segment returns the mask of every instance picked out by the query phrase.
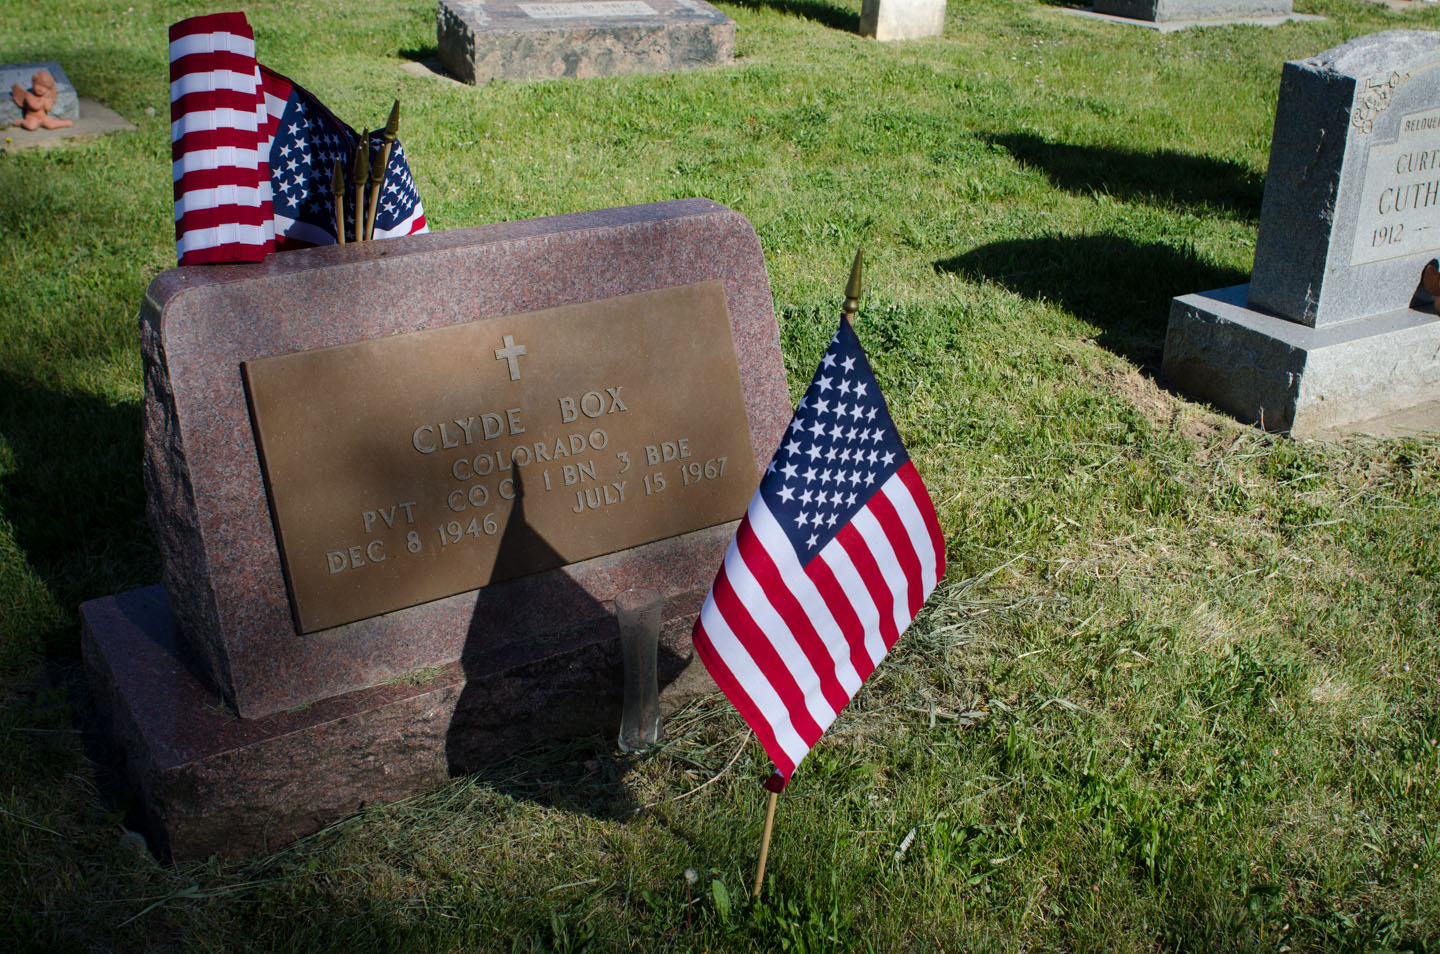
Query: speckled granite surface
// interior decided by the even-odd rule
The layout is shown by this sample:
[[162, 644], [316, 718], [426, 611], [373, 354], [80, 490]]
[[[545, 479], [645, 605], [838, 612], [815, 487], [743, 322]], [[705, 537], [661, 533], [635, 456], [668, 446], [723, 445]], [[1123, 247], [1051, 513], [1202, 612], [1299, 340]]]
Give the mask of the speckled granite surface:
[[604, 0], [597, 2], [540, 3], [511, 0], [440, 0], [437, 10], [437, 53], [448, 72], [462, 82], [481, 85], [492, 80], [529, 80], [665, 72], [727, 64], [733, 61], [735, 22], [703, 0]]
[[[124, 770], [142, 808], [150, 844], [162, 857], [177, 861], [246, 856], [274, 849], [366, 806], [402, 798], [538, 741], [567, 734], [590, 734], [620, 725], [620, 668], [613, 622], [602, 622], [578, 648], [502, 671], [480, 671], [467, 663], [455, 663], [403, 680], [343, 694], [303, 707], [257, 719], [238, 718], [178, 654], [175, 622], [164, 589], [154, 586], [82, 604], [82, 651], [99, 710], [110, 725], [125, 759]], [[663, 709], [671, 711], [704, 689], [683, 669], [698, 597], [670, 606], [660, 654]]]
[[732, 528], [712, 528], [304, 636], [295, 633], [240, 373], [245, 360], [712, 279], [724, 285], [758, 472], [769, 459], [791, 411], [763, 257], [755, 233], [744, 217], [709, 200], [690, 199], [274, 255], [261, 264], [175, 268], [152, 281], [141, 309], [141, 329], [145, 371], [145, 474], [150, 520], [162, 552], [164, 577], [186, 660], [243, 718], [258, 718], [466, 658], [473, 678], [583, 648], [607, 619], [614, 594], [634, 586], [660, 586], [678, 607], [709, 588]]

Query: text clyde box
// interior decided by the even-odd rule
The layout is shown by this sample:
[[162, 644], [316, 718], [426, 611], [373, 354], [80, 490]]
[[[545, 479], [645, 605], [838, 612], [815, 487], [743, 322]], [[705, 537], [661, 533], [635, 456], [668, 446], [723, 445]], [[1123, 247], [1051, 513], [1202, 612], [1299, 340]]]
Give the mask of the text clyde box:
[[298, 628], [310, 632], [740, 518], [757, 482], [723, 289], [712, 281], [246, 362], [246, 380]]
[[[770, 458], [790, 415], [790, 403], [763, 257], [755, 232], [742, 216], [707, 199], [688, 199], [276, 255], [259, 264], [172, 269], [153, 280], [140, 313], [145, 367], [145, 474], [150, 521], [161, 551], [164, 579], [186, 656], [243, 717], [256, 717], [462, 659], [471, 678], [568, 652], [591, 640], [616, 593], [630, 586], [658, 586], [676, 614], [693, 613], [715, 575], [731, 532], [728, 523], [688, 530], [744, 508], [741, 489]], [[520, 427], [542, 412], [552, 418], [544, 436], [564, 437], [560, 399], [573, 397], [582, 418], [607, 387], [626, 386], [623, 374], [639, 344], [609, 350], [586, 344], [594, 368], [554, 357], [567, 335], [537, 324], [533, 339], [519, 315], [569, 307], [568, 321], [582, 325], [598, 303], [710, 283], [718, 286], [729, 332], [720, 335], [739, 376], [739, 401], [721, 396], [733, 383], [687, 397], [691, 411], [728, 421], [703, 448], [701, 432], [634, 431], [621, 447], [594, 448], [585, 429], [587, 476], [593, 466], [601, 510], [606, 508], [603, 486], [623, 480], [618, 452], [629, 452], [634, 473], [648, 444], [684, 439], [706, 485], [706, 462], [724, 455], [728, 497], [698, 523], [661, 525], [655, 532], [679, 534], [572, 564], [562, 532], [531, 526], [530, 506], [544, 496], [542, 470], [526, 485], [525, 520], [489, 510], [498, 530], [525, 528], [520, 549], [551, 548], [557, 553], [530, 566], [565, 564], [481, 589], [483, 571], [447, 596], [426, 592], [357, 609], [365, 618], [334, 616], [297, 628], [283, 568], [278, 534], [242, 374], [274, 358], [478, 323], [493, 337], [467, 359], [506, 374], [481, 390], [521, 384], [548, 359], [557, 376], [535, 392], [533, 412], [525, 400], [500, 402], [501, 415], [515, 408]], [[482, 439], [488, 406], [464, 414], [448, 405], [411, 420], [387, 443], [426, 461], [414, 445], [441, 447], [473, 413]], [[351, 377], [340, 392], [299, 399], [343, 404], [369, 392], [382, 404], [400, 380], [368, 373]], [[353, 531], [373, 530], [408, 496], [346, 503]], [[447, 519], [425, 527], [424, 547], [473, 543], [467, 516], [455, 540]], [[322, 537], [320, 556], [341, 551], [354, 574], [352, 545], [365, 560], [371, 537]], [[704, 309], [664, 309], [673, 343], [686, 337]], [[661, 450], [655, 473], [684, 484], [686, 473]], [[565, 473], [550, 461], [551, 494], [561, 503]], [[454, 457], [441, 476], [459, 488], [467, 476]], [[407, 546], [410, 529], [382, 544], [387, 555]], [[287, 422], [282, 402], [277, 417], [261, 412], [262, 425]], [[402, 472], [381, 485], [404, 488], [410, 478]], [[516, 357], [520, 381], [509, 381], [509, 357]], [[388, 458], [378, 456], [364, 466], [388, 469]], [[593, 543], [572, 553], [604, 553]]]

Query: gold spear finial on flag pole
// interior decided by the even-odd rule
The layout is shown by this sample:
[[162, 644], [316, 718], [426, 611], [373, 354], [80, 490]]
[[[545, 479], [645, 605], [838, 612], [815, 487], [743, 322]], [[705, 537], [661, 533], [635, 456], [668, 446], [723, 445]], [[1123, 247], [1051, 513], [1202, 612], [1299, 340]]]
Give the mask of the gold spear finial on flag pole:
[[845, 299], [842, 305], [842, 315], [846, 321], [852, 324], [857, 311], [862, 290], [863, 247], [857, 249], [845, 291]]
[[347, 242], [345, 236], [344, 215], [345, 187], [342, 162], [338, 158], [333, 161], [331, 182], [337, 239], [338, 245], [343, 245]]
[[366, 183], [369, 176], [369, 130], [362, 130], [356, 150], [352, 176], [355, 186], [355, 237], [357, 241], [364, 240], [364, 224], [366, 219], [365, 200]]
[[373, 239], [373, 232], [378, 210], [381, 187], [394, 143], [397, 139], [400, 110], [400, 102], [397, 98], [394, 102], [382, 134], [384, 143], [378, 163], [370, 170], [370, 188], [369, 209], [365, 235], [366, 239]]

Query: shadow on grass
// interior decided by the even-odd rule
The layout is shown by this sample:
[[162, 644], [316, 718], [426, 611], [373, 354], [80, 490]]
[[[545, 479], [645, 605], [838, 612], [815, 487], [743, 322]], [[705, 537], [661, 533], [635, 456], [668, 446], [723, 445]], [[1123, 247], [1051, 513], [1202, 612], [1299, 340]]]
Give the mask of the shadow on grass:
[[769, 8], [778, 12], [810, 20], [839, 31], [858, 34], [859, 26], [859, 13], [823, 0], [732, 0], [736, 6], [751, 9]]
[[401, 58], [420, 63], [438, 60], [438, 44], [429, 44], [422, 46], [398, 49], [398, 54]]
[[1199, 257], [1193, 249], [1156, 242], [1143, 243], [1113, 234], [1073, 236], [1046, 236], [997, 242], [933, 264], [936, 270], [978, 281], [991, 281], [1034, 301], [1052, 301], [1099, 329], [1096, 341], [1152, 377], [1158, 373], [1172, 297], [1243, 283], [1249, 276], [1234, 269], [1217, 266]]
[[[144, 522], [144, 493], [141, 474], [141, 408], [139, 403], [112, 404], [83, 392], [55, 390], [0, 369], [0, 431], [14, 461], [13, 471], [0, 475], [0, 513], [11, 524], [19, 554], [41, 578], [59, 604], [71, 610], [82, 600], [153, 582], [159, 575], [158, 556]], [[75, 651], [74, 645], [64, 648], [67, 655]]]
[[1057, 187], [1083, 196], [1096, 192], [1130, 200], [1225, 210], [1243, 218], [1258, 219], [1265, 177], [1236, 162], [1168, 151], [1145, 153], [1106, 147], [1051, 142], [1030, 133], [1009, 133], [989, 137], [990, 141], [1005, 148], [1018, 162], [1041, 171]]

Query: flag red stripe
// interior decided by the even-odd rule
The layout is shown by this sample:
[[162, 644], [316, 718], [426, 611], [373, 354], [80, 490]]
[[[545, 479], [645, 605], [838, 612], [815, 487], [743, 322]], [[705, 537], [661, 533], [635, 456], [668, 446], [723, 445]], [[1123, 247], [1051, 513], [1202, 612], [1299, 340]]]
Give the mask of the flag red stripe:
[[852, 520], [837, 534], [835, 539], [850, 559], [860, 576], [871, 599], [879, 611], [878, 627], [882, 641], [887, 650], [897, 641], [899, 635], [894, 622], [892, 595], [885, 577], [868, 545]]
[[768, 680], [787, 711], [790, 723], [806, 745], [811, 745], [823, 733], [823, 729], [816, 721], [805, 702], [805, 697], [794, 675], [787, 667], [772, 643], [755, 623], [744, 602], [736, 593], [723, 565], [713, 587], [715, 605], [742, 646]]
[[920, 561], [910, 542], [907, 530], [894, 505], [882, 491], [876, 494], [870, 501], [868, 508], [889, 541], [895, 558], [898, 562], [906, 584], [908, 618], [913, 619], [924, 602], [922, 571]]
[[[255, 57], [227, 50], [218, 49], [184, 55], [172, 60], [170, 64], [170, 79], [172, 83], [188, 76], [211, 73], [228, 73], [243, 76], [253, 75], [256, 65]], [[220, 84], [221, 88], [228, 86], [229, 81], [225, 80]]]
[[943, 578], [946, 566], [945, 546], [943, 536], [933, 504], [913, 462], [908, 462], [896, 472], [909, 490], [917, 508], [924, 519], [935, 554], [936, 572], [937, 580]]
[[258, 206], [227, 204], [211, 208], [199, 209], [186, 212], [177, 222], [177, 237], [185, 233], [210, 228], [215, 228], [230, 224], [256, 226], [262, 226], [267, 218], [264, 210]]
[[794, 769], [795, 765], [779, 742], [765, 714], [735, 677], [718, 652], [714, 649], [709, 636], [698, 619], [694, 635], [694, 645], [697, 654], [717, 685], [740, 713], [742, 717], [755, 733], [770, 758], [787, 777]]
[[187, 192], [231, 186], [254, 188], [258, 185], [259, 178], [254, 170], [226, 165], [214, 168], [187, 170], [173, 185], [174, 198], [179, 199]]
[[737, 531], [736, 542], [740, 556], [761, 586], [772, 607], [789, 629], [817, 676], [823, 696], [833, 710], [838, 713], [847, 703], [849, 696], [836, 677], [834, 659], [776, 565], [746, 519]]
[[266, 246], [234, 243], [228, 243], [193, 249], [186, 252], [178, 262], [181, 266], [234, 262], [261, 262], [267, 253]]
[[[268, 98], [272, 97], [282, 104], [288, 100], [294, 89], [294, 84], [281, 74], [275, 72], [260, 64], [261, 89], [267, 98], [267, 108], [269, 104]], [[278, 119], [279, 114], [271, 114]]]
[[172, 100], [172, 121], [191, 114], [208, 112], [219, 109], [232, 109], [258, 118], [260, 104], [256, 93], [227, 88], [204, 91], [188, 92]]
[[875, 664], [864, 647], [864, 626], [848, 596], [822, 553], [806, 567], [806, 573], [818, 590], [847, 643], [850, 662], [862, 682], [874, 671]]
[[230, 33], [250, 37], [252, 32], [244, 13], [233, 11], [194, 16], [171, 25], [169, 29], [169, 40], [173, 42], [184, 37], [212, 33]]
[[179, 161], [183, 170], [186, 157], [221, 148], [231, 148], [250, 154], [244, 158], [253, 160], [256, 164], [246, 164], [240, 168], [259, 178], [259, 152], [263, 148], [254, 130], [238, 130], [232, 127], [223, 127], [218, 130], [197, 130], [192, 133], [186, 133], [176, 140], [170, 150], [174, 160]]

